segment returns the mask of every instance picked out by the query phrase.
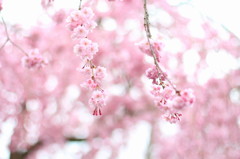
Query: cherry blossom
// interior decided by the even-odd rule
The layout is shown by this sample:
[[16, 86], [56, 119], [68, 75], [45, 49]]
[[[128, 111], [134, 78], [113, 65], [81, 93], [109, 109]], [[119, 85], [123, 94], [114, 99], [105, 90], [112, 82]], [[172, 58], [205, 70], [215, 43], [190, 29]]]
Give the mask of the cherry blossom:
[[[93, 113], [93, 115], [102, 115], [101, 109], [105, 104], [105, 98], [102, 97], [106, 95], [100, 94], [99, 90], [103, 91], [101, 87], [101, 83], [106, 73], [106, 69], [103, 67], [98, 66], [96, 67], [93, 63], [92, 61], [94, 57], [99, 50], [98, 49], [98, 44], [94, 42], [93, 42], [87, 37], [89, 33], [90, 32], [96, 27], [96, 23], [93, 20], [94, 13], [93, 12], [91, 8], [87, 7], [84, 7], [79, 10], [75, 11], [73, 11], [67, 19], [67, 26], [71, 29], [69, 30], [73, 30], [72, 37], [72, 38], [77, 40], [79, 42], [73, 47], [73, 51], [76, 56], [80, 56], [84, 63], [85, 63], [82, 69], [83, 70], [79, 69], [78, 68], [79, 72], [84, 73], [85, 76], [88, 76], [82, 84], [79, 84], [83, 87], [93, 90], [93, 92], [92, 96], [89, 100], [89, 104], [95, 107]], [[96, 97], [98, 99], [93, 99]]]
[[22, 65], [30, 69], [39, 69], [43, 67], [47, 64], [47, 60], [38, 52], [40, 51], [36, 49], [31, 51], [30, 52], [28, 55], [29, 56], [24, 56], [22, 59]]
[[[239, 38], [227, 26], [223, 27], [186, 3], [179, 4], [164, 0], [139, 1], [129, 0], [94, 1], [82, 0], [80, 5], [58, 6], [65, 1], [41, 0], [41, 4], [36, 2], [44, 10], [34, 24], [30, 26], [17, 23], [6, 14], [16, 10], [8, 9], [12, 2], [5, 0], [1, 1], [3, 8], [0, 19], [0, 104], [0, 126], [1, 150], [0, 158], [22, 159], [57, 158], [62, 158], [61, 154], [70, 159], [121, 158], [122, 154], [127, 155], [124, 150], [132, 152], [133, 158], [170, 159], [216, 159], [239, 159], [240, 136], [239, 131], [240, 104]], [[24, 12], [35, 15], [35, 10], [29, 10], [23, 6], [18, 6]], [[131, 147], [131, 142], [141, 145]], [[141, 146], [141, 153], [135, 154]], [[140, 137], [136, 142], [131, 139]], [[8, 153], [1, 153], [5, 148]]]
[[106, 105], [105, 100], [106, 97], [105, 96], [104, 92], [100, 90], [95, 90], [92, 94], [92, 95], [89, 101], [89, 104], [94, 108], [93, 115], [102, 115], [102, 110], [101, 112], [102, 107]]

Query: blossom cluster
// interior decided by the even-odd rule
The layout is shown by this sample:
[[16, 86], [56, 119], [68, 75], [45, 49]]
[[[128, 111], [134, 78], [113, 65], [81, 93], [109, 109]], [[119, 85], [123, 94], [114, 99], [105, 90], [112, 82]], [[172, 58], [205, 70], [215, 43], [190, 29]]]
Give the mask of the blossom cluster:
[[28, 53], [30, 54], [28, 54], [21, 59], [22, 65], [27, 68], [29, 69], [33, 69], [33, 70], [42, 68], [47, 64], [47, 60], [41, 55], [43, 54], [40, 54], [38, 49], [33, 49], [35, 50], [32, 50]]
[[181, 119], [179, 118], [183, 115], [180, 113], [178, 113], [186, 107], [192, 105], [195, 100], [195, 96], [193, 95], [193, 91], [190, 89], [186, 89], [182, 91], [177, 91], [166, 84], [164, 86], [163, 84], [161, 85], [153, 84], [153, 88], [151, 92], [152, 96], [153, 94], [155, 104], [160, 108], [165, 119], [171, 123], [175, 123]]
[[[166, 73], [162, 71], [160, 67], [156, 65], [155, 66], [146, 70], [146, 75], [151, 81], [152, 79], [152, 89], [151, 94], [153, 95], [155, 104], [160, 108], [164, 118], [169, 122], [171, 123], [175, 123], [181, 119], [179, 118], [183, 115], [179, 112], [182, 110], [186, 107], [192, 104], [195, 100], [195, 96], [193, 95], [193, 91], [190, 89], [186, 89], [182, 91], [177, 90], [169, 81]], [[155, 54], [157, 62], [161, 61], [160, 60], [160, 54], [162, 50], [163, 44], [160, 42], [151, 40], [149, 45], [149, 43], [145, 41], [144, 41], [137, 44], [140, 50], [144, 53], [150, 56], [152, 56], [152, 52]]]
[[151, 54], [152, 50], [155, 54], [158, 62], [160, 62], [160, 54], [164, 45], [163, 44], [162, 42], [157, 41], [150, 39], [149, 42], [150, 40], [150, 44], [148, 41], [144, 40], [138, 43], [137, 44], [137, 45], [142, 52], [150, 56], [152, 56], [152, 52]]
[[[96, 22], [93, 20], [94, 14], [91, 8], [87, 7], [85, 7], [80, 10], [76, 10], [72, 12], [71, 13], [69, 17], [68, 16], [66, 21], [67, 23], [67, 27], [71, 30], [75, 32], [79, 31], [79, 30], [81, 27], [84, 31], [84, 33], [91, 31], [97, 26]], [[80, 33], [79, 36], [83, 35], [82, 32], [78, 32]], [[72, 34], [75, 35], [75, 33]]]
[[86, 80], [81, 85], [81, 86], [93, 91], [92, 94], [91, 98], [89, 100], [89, 104], [93, 109], [93, 115], [102, 115], [102, 113], [101, 108], [106, 105], [106, 101], [105, 103], [106, 97], [104, 91], [101, 87], [101, 83], [103, 79], [106, 75], [106, 69], [103, 67], [94, 65], [92, 60], [98, 51], [98, 45], [97, 43], [92, 41], [87, 37], [90, 32], [97, 26], [96, 22], [93, 20], [94, 14], [91, 8], [87, 7], [72, 12], [66, 21], [67, 23], [67, 27], [72, 31], [72, 35], [71, 36], [73, 40], [77, 41], [73, 48], [73, 51], [76, 56], [80, 57], [84, 64], [84, 66], [78, 69], [78, 70]]

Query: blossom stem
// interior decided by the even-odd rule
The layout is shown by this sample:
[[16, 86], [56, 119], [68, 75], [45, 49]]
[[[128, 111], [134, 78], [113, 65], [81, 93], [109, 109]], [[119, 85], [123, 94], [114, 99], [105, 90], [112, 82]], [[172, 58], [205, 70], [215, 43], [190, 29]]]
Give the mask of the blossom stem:
[[81, 10], [82, 4], [82, 0], [80, 0], [79, 9], [80, 10]]
[[[149, 42], [150, 51], [153, 57], [154, 61], [154, 63], [158, 71], [159, 76], [161, 75], [159, 74], [164, 74], [164, 73], [160, 66], [159, 66], [157, 58], [152, 45], [150, 42], [151, 37], [152, 37], [150, 29], [149, 16], [147, 8], [147, 0], [144, 0], [144, 26], [147, 38], [148, 44]], [[170, 80], [166, 77], [167, 82], [168, 82], [173, 89], [177, 92], [179, 92], [174, 86]]]

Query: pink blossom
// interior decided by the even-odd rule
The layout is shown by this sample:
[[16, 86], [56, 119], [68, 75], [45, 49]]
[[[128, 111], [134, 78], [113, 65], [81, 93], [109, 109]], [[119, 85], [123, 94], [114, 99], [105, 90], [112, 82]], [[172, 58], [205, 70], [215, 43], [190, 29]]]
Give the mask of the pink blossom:
[[182, 98], [186, 103], [193, 104], [194, 100], [195, 102], [195, 97], [193, 93], [193, 90], [191, 89], [186, 89], [183, 91], [181, 91], [181, 96]]
[[158, 77], [162, 80], [160, 81], [165, 81], [167, 78], [167, 73], [163, 72], [164, 73], [160, 73], [160, 77]]
[[77, 21], [76, 23], [72, 17], [67, 17], [66, 21], [66, 25], [69, 30], [73, 31], [79, 24]]
[[101, 81], [106, 75], [106, 68], [99, 66], [98, 66], [95, 71], [95, 79]]
[[90, 20], [93, 18], [94, 14], [91, 8], [87, 7], [84, 7], [81, 11], [82, 14], [85, 19]]
[[93, 43], [90, 44], [87, 49], [88, 49], [89, 52], [94, 55], [98, 52], [98, 44], [93, 42]]
[[161, 93], [162, 87], [159, 85], [154, 84], [152, 87], [153, 89], [151, 92], [152, 95], [156, 97], [161, 96]]
[[74, 52], [76, 56], [80, 56], [81, 55], [85, 52], [86, 48], [82, 45], [76, 44], [73, 49], [73, 53]]
[[165, 113], [168, 109], [169, 110], [170, 107], [169, 106], [167, 102], [168, 102], [166, 99], [162, 98], [156, 98], [158, 99], [154, 99], [155, 103], [161, 110], [161, 111]]
[[95, 89], [99, 88], [99, 84], [95, 81], [92, 79], [88, 79], [85, 83], [81, 84], [81, 86], [86, 88], [94, 90]]
[[175, 94], [175, 90], [174, 89], [170, 87], [167, 87], [163, 89], [161, 93], [162, 98], [167, 99], [165, 100], [172, 99]]
[[29, 56], [24, 56], [22, 59], [22, 65], [26, 67], [26, 68], [33, 69], [39, 69], [45, 66], [47, 63], [46, 59], [44, 59], [42, 55], [41, 55], [37, 49], [31, 51], [30, 52], [28, 55]]
[[[159, 65], [169, 76], [169, 80], [178, 88], [175, 93], [163, 72], [148, 72], [148, 82], [156, 81], [157, 88], [151, 97], [146, 89], [148, 86], [142, 77], [144, 71], [151, 65], [145, 61], [147, 55], [153, 65], [152, 55], [140, 52], [138, 47], [133, 47], [133, 42], [139, 38], [147, 39], [143, 28], [144, 16], [143, 4], [136, 0], [116, 0], [110, 3], [103, 1], [107, 8], [99, 9], [99, 1], [83, 1], [82, 10], [86, 4], [96, 9], [96, 19], [101, 26], [97, 30], [92, 30], [96, 24], [93, 19], [86, 19], [81, 12], [79, 20], [75, 21], [75, 17], [69, 16], [67, 25], [72, 31], [67, 31], [62, 20], [57, 21], [51, 21], [46, 25], [41, 25], [20, 29], [18, 23], [9, 23], [7, 16], [1, 15], [7, 22], [8, 36], [6, 33], [4, 23], [1, 23], [0, 54], [0, 130], [2, 134], [10, 135], [7, 158], [20, 158], [14, 154], [18, 154], [26, 159], [37, 159], [46, 157], [53, 159], [57, 158], [60, 151], [73, 139], [88, 146], [87, 150], [79, 149], [75, 151], [68, 151], [66, 156], [88, 159], [98, 158], [106, 148], [109, 153], [108, 158], [118, 158], [121, 149], [129, 140], [129, 130], [144, 125], [151, 135], [151, 142], [146, 145], [151, 151], [141, 158], [169, 159], [239, 159], [240, 153], [240, 109], [239, 105], [240, 83], [240, 71], [236, 66], [228, 70], [224, 69], [221, 74], [213, 72], [214, 57], [230, 58], [233, 63], [238, 63], [240, 55], [239, 39], [233, 33], [223, 29], [215, 23], [210, 22], [207, 18], [196, 16], [191, 20], [192, 16], [184, 16], [179, 13], [182, 7], [177, 7], [164, 0], [154, 0], [148, 1], [149, 12], [160, 9], [163, 16], [158, 22], [156, 15], [150, 13], [148, 18], [153, 20], [154, 24], [150, 24], [153, 38], [163, 33], [169, 53], [164, 53], [164, 48], [156, 42], [163, 42], [156, 40], [151, 41], [155, 53], [162, 58]], [[39, 71], [31, 71], [19, 66], [19, 62], [23, 55], [17, 46], [25, 50], [29, 48], [39, 48], [41, 56], [43, 51], [47, 51], [51, 53], [46, 55], [52, 60], [46, 68]], [[95, 91], [103, 90], [106, 85], [109, 90], [109, 104], [99, 104], [102, 99], [97, 97], [91, 98]], [[189, 24], [199, 25], [201, 23], [208, 23], [207, 27], [203, 28], [203, 37], [193, 37]], [[85, 27], [89, 34], [84, 37], [73, 30], [79, 26]], [[100, 118], [89, 118], [89, 113], [86, 113], [84, 105], [88, 106], [93, 115], [105, 114]], [[177, 125], [169, 127], [160, 121], [160, 117], [172, 123], [176, 123], [181, 120]], [[69, 53], [76, 44], [82, 46], [81, 50], [76, 47], [78, 57]], [[92, 43], [87, 46], [80, 44], [80, 40], [90, 39]], [[191, 72], [186, 70], [189, 62], [193, 57], [195, 62], [191, 63]], [[116, 24], [116, 30], [107, 29], [107, 24]], [[110, 75], [105, 75], [100, 67], [102, 63]], [[192, 92], [184, 89], [192, 86], [197, 100], [193, 97]], [[54, 15], [55, 8], [50, 8], [50, 16]], [[86, 58], [96, 51], [91, 61]], [[63, 9], [63, 19], [69, 12]], [[80, 38], [70, 38], [69, 32], [74, 36]], [[95, 42], [100, 47], [91, 47]], [[78, 86], [85, 84], [86, 89]], [[76, 72], [78, 65], [81, 70]], [[96, 56], [98, 50], [102, 53]], [[193, 101], [194, 107], [189, 107]], [[198, 13], [194, 9], [194, 16]], [[149, 48], [144, 49], [149, 53]], [[5, 124], [9, 129], [4, 129]], [[78, 4], [72, 7], [78, 8]], [[47, 2], [50, 0], [41, 0]]]
[[179, 121], [180, 121], [180, 117], [183, 115], [179, 113], [171, 113], [169, 114], [164, 116], [165, 120], [171, 123], [175, 123]]
[[84, 23], [85, 19], [82, 14], [81, 11], [77, 10], [72, 12], [71, 12], [70, 16], [68, 16], [66, 20], [67, 26], [72, 32], [76, 27], [80, 26]]
[[95, 27], [96, 29], [97, 23], [94, 21], [90, 21], [85, 24], [84, 25], [86, 28], [87, 29], [90, 31], [92, 31]]
[[97, 90], [95, 91], [94, 91], [89, 101], [90, 106], [94, 107], [94, 110], [93, 115], [102, 115], [101, 108], [107, 104], [105, 102], [106, 98], [105, 100], [105, 95], [103, 91]]
[[163, 87], [159, 85], [155, 85], [155, 84], [151, 87], [153, 87], [153, 90], [151, 92], [155, 97], [159, 97], [163, 98], [167, 100], [167, 99], [171, 99], [175, 94], [175, 90], [169, 87], [161, 88]]
[[78, 38], [76, 39], [82, 38], [86, 38], [88, 34], [89, 31], [83, 26], [80, 26], [76, 27], [73, 31], [72, 38]]
[[[160, 54], [162, 50], [163, 46], [163, 44], [162, 43], [158, 41], [150, 40], [151, 45], [152, 49], [152, 50], [155, 54], [158, 61], [160, 61]], [[145, 40], [142, 41], [138, 43], [137, 44], [137, 45], [142, 52], [150, 56], [152, 56], [152, 55], [149, 42]]]
[[98, 52], [98, 47], [97, 43], [94, 43], [90, 40], [86, 38], [84, 38], [80, 40], [79, 44], [76, 44], [73, 49], [73, 51], [75, 54], [75, 55], [79, 56], [83, 59], [88, 60], [92, 60], [94, 55]]
[[151, 53], [149, 49], [150, 47], [149, 43], [146, 41], [144, 40], [138, 43], [137, 44], [137, 45], [142, 52], [147, 54], [151, 56]]
[[[94, 14], [91, 8], [85, 7], [80, 10], [78, 10], [71, 12], [70, 16], [68, 16], [66, 20], [67, 26], [71, 31], [72, 31], [78, 27], [80, 26], [85, 28], [84, 33], [87, 32], [87, 33], [93, 30], [97, 25], [95, 21], [93, 21], [93, 18]], [[85, 37], [87, 36], [82, 36], [78, 35], [81, 37]], [[76, 31], [73, 36], [75, 37]], [[81, 29], [81, 35], [82, 33], [83, 29], [82, 31]]]
[[167, 77], [167, 74], [166, 73], [162, 73], [158, 72], [159, 71], [155, 68], [157, 67], [152, 67], [154, 68], [150, 68], [146, 71], [146, 75], [148, 78], [153, 80], [152, 83], [154, 84], [158, 84], [158, 82], [163, 81], [165, 81]]
[[161, 52], [163, 47], [163, 43], [158, 41], [153, 41], [153, 46], [155, 50], [159, 53]]
[[154, 67], [155, 68], [150, 68], [147, 70], [146, 71], [146, 75], [149, 79], [156, 80], [159, 76], [158, 70]]
[[169, 101], [172, 100], [173, 96], [174, 98], [175, 92], [172, 88], [168, 87], [167, 87], [163, 89], [162, 86], [157, 87], [155, 86], [152, 92], [152, 93], [154, 96], [154, 100], [157, 106], [161, 108], [162, 110], [162, 111], [166, 109], [169, 109], [167, 108], [171, 105], [169, 105]]
[[92, 41], [86, 38], [83, 38], [82, 40], [81, 38], [79, 44], [85, 47], [91, 46], [92, 42]]
[[178, 110], [180, 110], [187, 106], [187, 104], [183, 99], [182, 97], [178, 96], [176, 96], [172, 101], [172, 107]]
[[83, 15], [82, 17], [81, 11], [77, 10], [74, 10], [70, 15], [70, 16], [72, 20], [70, 21], [76, 21], [74, 22], [81, 21], [82, 21]]

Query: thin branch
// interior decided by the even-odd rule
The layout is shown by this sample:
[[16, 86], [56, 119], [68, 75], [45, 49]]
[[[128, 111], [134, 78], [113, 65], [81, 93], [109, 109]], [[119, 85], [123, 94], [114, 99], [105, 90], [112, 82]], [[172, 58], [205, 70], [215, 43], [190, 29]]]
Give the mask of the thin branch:
[[79, 9], [80, 10], [81, 10], [82, 4], [82, 0], [80, 0]]
[[12, 44], [13, 45], [20, 50], [27, 56], [29, 55], [18, 45], [10, 39], [9, 40]]
[[[161, 68], [158, 63], [157, 58], [152, 45], [150, 41], [151, 37], [152, 37], [151, 34], [150, 29], [149, 16], [147, 8], [147, 0], [144, 0], [144, 26], [147, 38], [148, 44], [149, 42], [150, 51], [153, 57], [154, 61], [154, 63], [158, 71], [159, 75], [162, 74], [164, 74], [163, 70]], [[166, 77], [167, 82], [171, 85], [170, 86], [176, 91], [177, 94], [179, 92], [174, 86], [170, 80]]]
[[70, 141], [83, 142], [87, 140], [88, 139], [84, 138], [79, 138], [71, 137], [67, 137], [66, 140], [72, 142]]
[[153, 123], [151, 128], [149, 141], [146, 154], [145, 158], [147, 159], [151, 159], [152, 157], [153, 143], [153, 137], [154, 133], [153, 135], [154, 131], [153, 128], [154, 130], [153, 126], [154, 127]]
[[7, 28], [5, 21], [3, 17], [1, 17], [4, 27], [6, 35], [7, 35], [7, 38], [9, 38], [9, 36]]
[[0, 50], [4, 48], [4, 47], [8, 41], [14, 46], [17, 48], [27, 56], [28, 56], [27, 52], [25, 51], [11, 39], [9, 35], [6, 23], [3, 17], [1, 16], [2, 21], [5, 31], [7, 38], [3, 45], [0, 47]]

